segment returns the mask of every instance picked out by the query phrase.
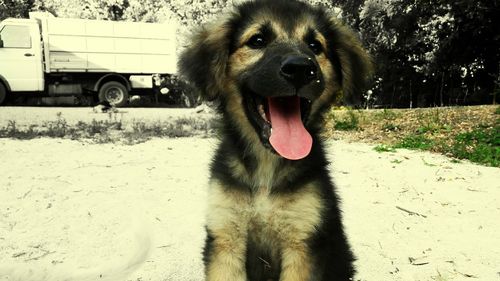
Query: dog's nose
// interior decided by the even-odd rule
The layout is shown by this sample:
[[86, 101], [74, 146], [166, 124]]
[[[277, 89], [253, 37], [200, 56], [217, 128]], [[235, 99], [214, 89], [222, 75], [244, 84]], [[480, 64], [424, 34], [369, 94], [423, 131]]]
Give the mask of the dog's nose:
[[281, 65], [280, 74], [287, 80], [294, 85], [297, 89], [308, 84], [318, 77], [318, 69], [312, 58], [304, 56], [292, 55], [294, 56], [287, 56], [283, 61]]

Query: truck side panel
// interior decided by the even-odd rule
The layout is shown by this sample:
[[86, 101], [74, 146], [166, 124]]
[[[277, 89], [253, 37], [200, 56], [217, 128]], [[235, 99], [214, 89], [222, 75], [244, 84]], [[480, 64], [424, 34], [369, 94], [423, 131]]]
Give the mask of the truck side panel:
[[49, 53], [46, 72], [109, 72], [147, 74], [158, 73], [176, 73], [175, 29], [175, 25], [168, 24], [135, 23], [71, 19], [48, 18], [41, 21], [43, 31], [47, 32], [47, 41], [45, 45]]

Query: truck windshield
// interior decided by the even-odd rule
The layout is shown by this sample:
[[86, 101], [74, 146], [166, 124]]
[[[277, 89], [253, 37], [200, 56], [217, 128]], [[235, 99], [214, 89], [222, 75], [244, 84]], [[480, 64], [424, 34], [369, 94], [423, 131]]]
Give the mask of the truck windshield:
[[27, 49], [31, 48], [31, 42], [30, 31], [28, 26], [13, 25], [6, 25], [0, 32], [0, 36], [3, 41], [4, 48], [27, 48]]

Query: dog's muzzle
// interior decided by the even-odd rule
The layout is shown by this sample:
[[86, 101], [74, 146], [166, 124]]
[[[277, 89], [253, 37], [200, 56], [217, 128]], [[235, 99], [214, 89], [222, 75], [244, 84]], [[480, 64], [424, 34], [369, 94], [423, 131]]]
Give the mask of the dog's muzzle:
[[258, 62], [246, 73], [241, 78], [242, 91], [247, 104], [246, 109], [250, 121], [254, 126], [265, 147], [269, 148], [284, 158], [291, 160], [299, 160], [308, 156], [312, 148], [313, 139], [306, 126], [312, 104], [316, 98], [322, 94], [325, 86], [323, 74], [317, 61], [309, 51], [302, 51], [298, 49], [293, 49], [288, 46], [278, 45], [268, 49], [262, 59]]

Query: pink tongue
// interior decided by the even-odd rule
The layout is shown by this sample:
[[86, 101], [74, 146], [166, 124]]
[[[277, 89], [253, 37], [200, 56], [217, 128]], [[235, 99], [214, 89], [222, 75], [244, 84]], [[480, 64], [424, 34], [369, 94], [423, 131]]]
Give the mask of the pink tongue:
[[294, 97], [272, 98], [268, 98], [269, 112], [269, 118], [271, 123], [272, 129], [271, 135], [269, 139], [270, 143], [277, 153], [286, 159], [297, 160], [304, 158], [310, 153], [312, 145], [312, 138], [308, 131], [305, 128], [301, 120], [300, 103], [299, 97], [295, 96]]

